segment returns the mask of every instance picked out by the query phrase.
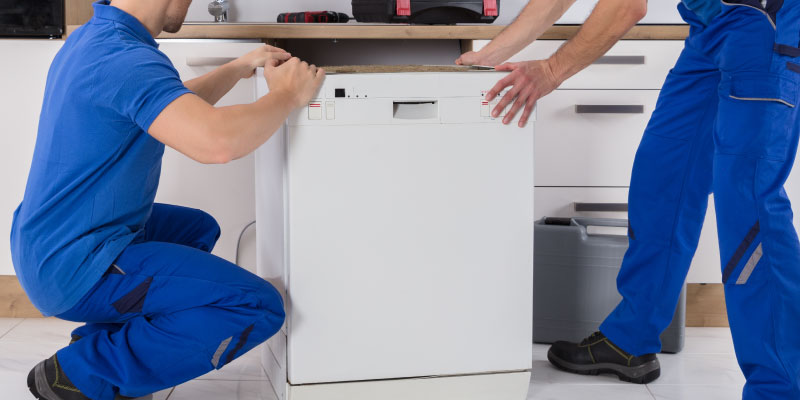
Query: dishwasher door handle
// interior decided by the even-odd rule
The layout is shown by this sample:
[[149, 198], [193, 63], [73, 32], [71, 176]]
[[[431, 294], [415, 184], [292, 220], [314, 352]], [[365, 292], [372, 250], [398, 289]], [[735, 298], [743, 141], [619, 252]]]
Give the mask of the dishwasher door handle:
[[644, 105], [587, 105], [579, 104], [575, 106], [575, 112], [578, 114], [644, 114]]
[[574, 202], [574, 208], [575, 212], [628, 212], [628, 203], [592, 203]]
[[214, 66], [221, 66], [236, 59], [232, 57], [186, 57], [186, 65], [191, 67]]
[[438, 118], [438, 102], [435, 100], [415, 100], [413, 101], [393, 101], [392, 104], [393, 109], [392, 112], [393, 118], [399, 120], [429, 120]]

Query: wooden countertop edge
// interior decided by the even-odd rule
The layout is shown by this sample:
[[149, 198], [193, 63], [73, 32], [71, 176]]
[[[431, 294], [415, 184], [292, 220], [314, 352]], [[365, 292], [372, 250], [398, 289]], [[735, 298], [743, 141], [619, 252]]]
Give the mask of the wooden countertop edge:
[[[506, 26], [492, 25], [458, 25], [454, 26], [440, 25], [434, 26], [412, 25], [330, 24], [205, 24], [189, 23], [184, 25], [180, 32], [174, 34], [164, 33], [158, 38], [169, 39], [443, 39], [466, 40], [486, 40], [494, 38]], [[684, 40], [688, 35], [689, 29], [688, 25], [637, 25], [622, 38], [628, 40]], [[579, 29], [579, 25], [559, 25], [547, 30], [539, 39], [554, 40], [565, 40], [571, 38]], [[67, 35], [71, 34], [79, 25], [68, 25]]]

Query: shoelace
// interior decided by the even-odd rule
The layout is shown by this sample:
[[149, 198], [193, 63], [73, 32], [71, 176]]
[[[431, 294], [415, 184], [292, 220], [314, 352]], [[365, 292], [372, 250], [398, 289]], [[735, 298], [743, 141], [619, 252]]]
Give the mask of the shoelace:
[[581, 345], [587, 345], [587, 344], [595, 342], [600, 337], [601, 333], [600, 331], [593, 332], [589, 337], [585, 338], [581, 343]]

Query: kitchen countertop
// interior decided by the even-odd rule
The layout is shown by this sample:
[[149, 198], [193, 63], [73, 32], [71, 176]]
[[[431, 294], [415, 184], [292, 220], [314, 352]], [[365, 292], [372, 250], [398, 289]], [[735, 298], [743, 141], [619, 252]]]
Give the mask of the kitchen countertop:
[[[162, 33], [158, 38], [207, 39], [380, 39], [444, 39], [467, 40], [485, 40], [494, 38], [506, 26], [481, 24], [469, 25], [424, 25], [352, 23], [340, 24], [289, 24], [267, 23], [262, 24], [244, 23], [186, 23], [180, 31], [174, 34]], [[688, 25], [637, 25], [622, 39], [639, 40], [683, 40], [688, 35], [689, 29]], [[576, 25], [561, 25], [550, 28], [539, 39], [569, 39], [577, 32], [580, 26]], [[68, 35], [80, 25], [68, 25]]]

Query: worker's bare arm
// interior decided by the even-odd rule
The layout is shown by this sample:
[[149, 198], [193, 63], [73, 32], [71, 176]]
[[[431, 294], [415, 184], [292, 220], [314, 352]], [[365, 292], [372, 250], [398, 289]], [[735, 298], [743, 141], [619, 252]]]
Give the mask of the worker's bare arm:
[[166, 145], [201, 163], [224, 163], [247, 155], [269, 139], [274, 132], [278, 129], [293, 109], [306, 104], [318, 90], [324, 78], [324, 71], [294, 58], [279, 67], [267, 66], [264, 74], [270, 88], [270, 93], [253, 103], [249, 104], [215, 108], [198, 96], [191, 94], [181, 96], [164, 109], [150, 126], [149, 134]]
[[225, 94], [229, 92], [238, 81], [253, 76], [256, 68], [272, 65], [276, 66], [290, 58], [290, 54], [281, 48], [265, 45], [211, 71], [197, 78], [184, 82], [184, 85], [204, 100], [210, 104], [216, 104]]
[[574, 38], [570, 39], [549, 59], [553, 72], [560, 83], [591, 64], [607, 52], [626, 33], [645, 16], [647, 9], [647, 0], [600, 0], [593, 11]]
[[524, 108], [523, 112], [519, 120], [520, 127], [526, 124], [537, 100], [556, 89], [564, 81], [596, 60], [604, 54], [633, 26], [646, 14], [647, 0], [600, 0], [590, 16], [575, 36], [569, 40], [554, 54], [548, 59], [503, 64], [497, 67], [498, 70], [512, 71], [509, 75], [500, 81], [486, 94], [490, 101], [506, 88], [511, 87], [491, 112], [496, 118], [510, 102], [514, 103], [502, 121], [508, 125], [519, 111]]
[[505, 61], [539, 37], [561, 17], [572, 5], [577, 0], [530, 0], [516, 19], [488, 44], [478, 52], [466, 52], [455, 62], [460, 65], [484, 65], [495, 66]]

